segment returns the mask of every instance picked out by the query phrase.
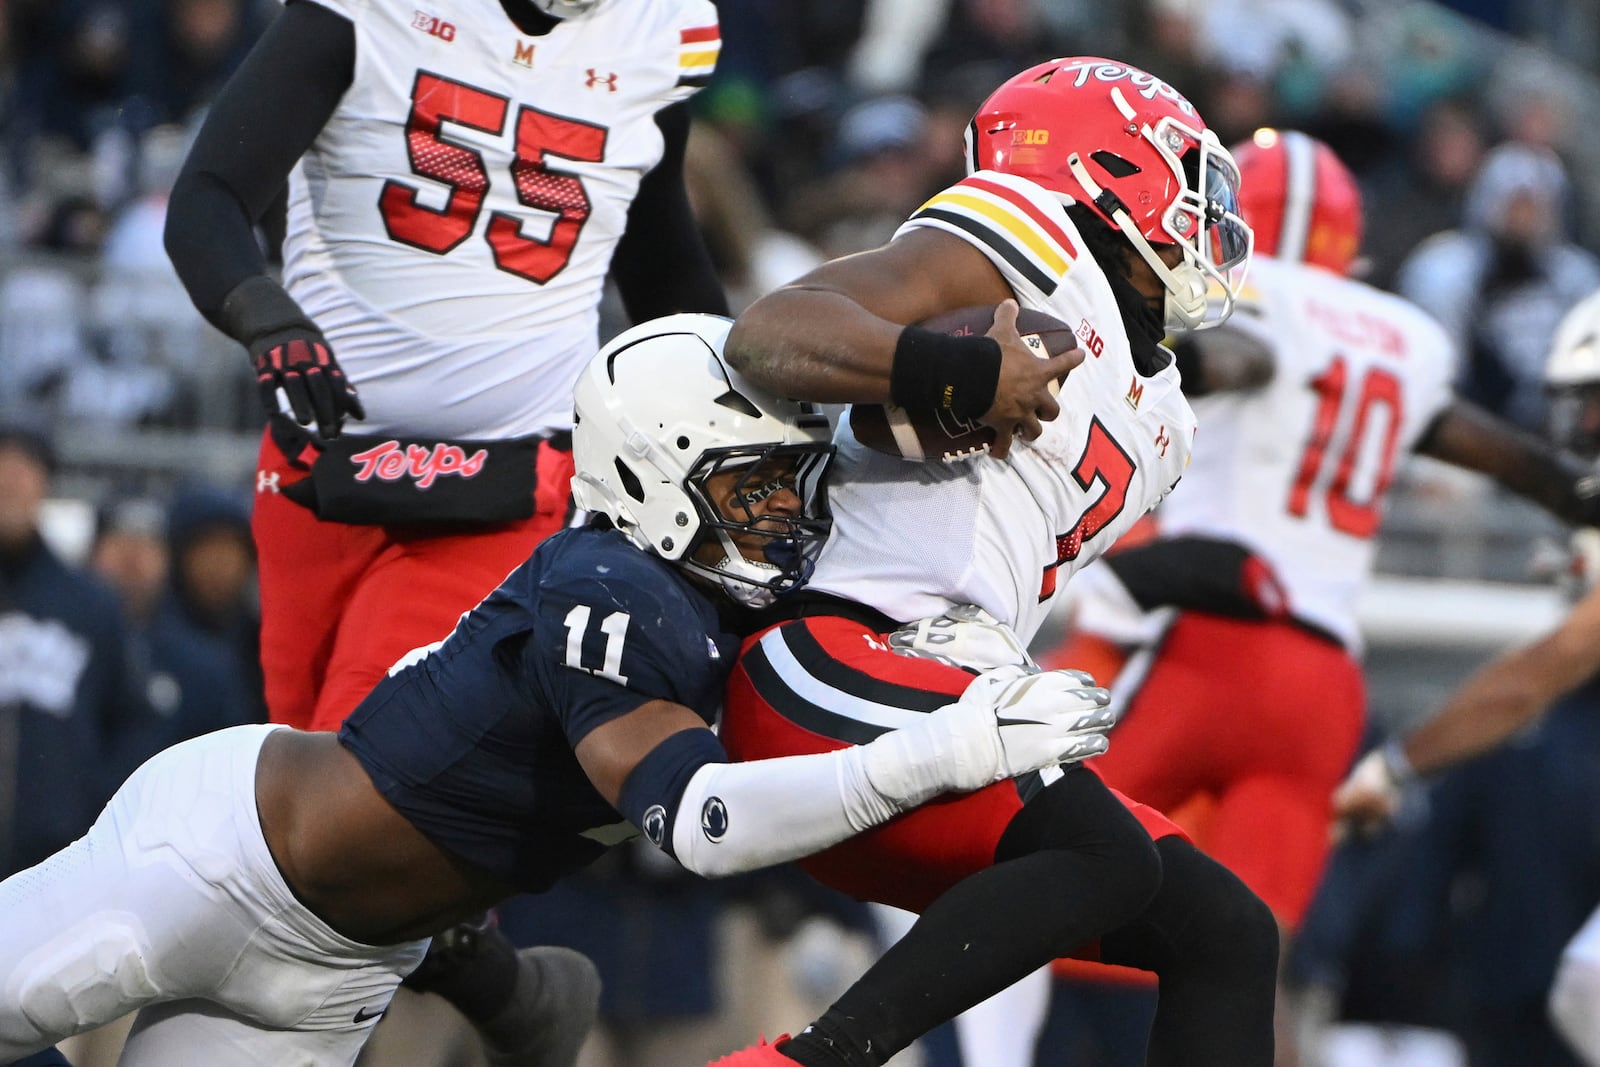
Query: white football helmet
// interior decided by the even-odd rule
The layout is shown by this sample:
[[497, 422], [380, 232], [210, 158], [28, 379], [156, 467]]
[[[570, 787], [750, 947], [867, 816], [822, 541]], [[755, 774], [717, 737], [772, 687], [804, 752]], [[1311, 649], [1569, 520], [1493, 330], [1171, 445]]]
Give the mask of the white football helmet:
[[[604, 515], [635, 544], [723, 587], [738, 603], [761, 608], [807, 581], [832, 524], [823, 479], [834, 452], [828, 418], [812, 405], [779, 398], [743, 380], [721, 357], [731, 320], [714, 315], [680, 314], [650, 321], [622, 333], [603, 348], [580, 376], [575, 391], [573, 495], [579, 507]], [[769, 479], [774, 463], [786, 466], [803, 507], [796, 517], [756, 517], [750, 508], [776, 486], [752, 482]], [[748, 473], [732, 492], [732, 516], [720, 509], [707, 493], [707, 481], [717, 474], [742, 470]], [[752, 559], [740, 550], [733, 536], [754, 534], [764, 539], [763, 559]], [[696, 558], [697, 550], [713, 538], [723, 551], [714, 565]]]
[[1596, 292], [1571, 308], [1559, 324], [1544, 370], [1545, 384], [1549, 401], [1548, 432], [1553, 439], [1584, 456], [1600, 456], [1600, 292]]

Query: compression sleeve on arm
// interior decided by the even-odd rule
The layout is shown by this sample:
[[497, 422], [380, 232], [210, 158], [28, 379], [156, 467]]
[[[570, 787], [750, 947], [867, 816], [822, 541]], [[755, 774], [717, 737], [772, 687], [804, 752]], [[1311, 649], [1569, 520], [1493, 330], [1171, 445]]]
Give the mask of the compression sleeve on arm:
[[252, 229], [283, 189], [288, 174], [332, 115], [354, 75], [355, 29], [347, 19], [309, 0], [292, 0], [271, 24], [212, 105], [174, 187], [169, 205], [164, 237], [167, 253], [198, 311], [216, 325], [225, 297], [247, 278], [264, 275], [265, 261]]
[[706, 878], [728, 876], [785, 862], [818, 852], [951, 789], [964, 756], [931, 716], [928, 729], [913, 728], [890, 731], [869, 743], [826, 752], [729, 763], [720, 743], [709, 730], [685, 730], [666, 739], [642, 760], [624, 784], [619, 802], [620, 811], [687, 869]]
[[655, 117], [664, 139], [663, 158], [644, 176], [628, 214], [625, 232], [614, 253], [610, 270], [631, 321], [636, 323], [680, 311], [729, 315], [725, 293], [690, 207], [684, 180], [684, 155], [691, 122], [687, 101], [664, 107]]

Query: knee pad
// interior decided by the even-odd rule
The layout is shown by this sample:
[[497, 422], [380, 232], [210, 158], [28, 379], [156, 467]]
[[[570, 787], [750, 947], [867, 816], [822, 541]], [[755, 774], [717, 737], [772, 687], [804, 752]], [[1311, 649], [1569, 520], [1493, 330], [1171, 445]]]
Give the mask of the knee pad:
[[69, 930], [22, 961], [15, 977], [19, 1009], [28, 1022], [53, 1041], [103, 1025], [154, 999], [160, 993], [146, 964], [148, 954], [137, 931], [101, 913], [75, 930]]

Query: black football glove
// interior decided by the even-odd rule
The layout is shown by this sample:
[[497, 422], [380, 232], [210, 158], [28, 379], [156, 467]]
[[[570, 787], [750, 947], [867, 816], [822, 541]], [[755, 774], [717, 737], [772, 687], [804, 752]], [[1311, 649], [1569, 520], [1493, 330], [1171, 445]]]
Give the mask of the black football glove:
[[287, 398], [294, 418], [303, 426], [315, 421], [320, 437], [332, 440], [340, 435], [345, 414], [361, 420], [365, 413], [355, 388], [345, 376], [324, 337], [313, 328], [292, 327], [255, 340], [248, 348], [256, 372], [258, 389], [262, 405], [269, 415], [279, 412], [277, 392], [280, 388]]
[[324, 336], [280, 285], [263, 275], [244, 280], [228, 294], [215, 321], [220, 328], [246, 346], [254, 368], [261, 402], [269, 416], [280, 412], [277, 394], [281, 388], [288, 400], [293, 417], [302, 425], [316, 424], [318, 435], [329, 440], [339, 437], [346, 414], [362, 420], [366, 415], [353, 384], [348, 381]]

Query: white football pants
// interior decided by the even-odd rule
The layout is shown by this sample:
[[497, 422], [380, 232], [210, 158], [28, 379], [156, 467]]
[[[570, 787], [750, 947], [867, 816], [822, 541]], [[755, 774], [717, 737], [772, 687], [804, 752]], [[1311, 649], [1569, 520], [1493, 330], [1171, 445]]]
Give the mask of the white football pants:
[[1596, 909], [1565, 947], [1554, 978], [1548, 1000], [1549, 1012], [1554, 1025], [1586, 1065], [1600, 1067], [1600, 909]]
[[255, 806], [255, 769], [262, 743], [274, 726], [243, 726], [216, 732], [175, 746], [148, 760], [119, 790], [86, 835], [40, 864], [0, 883], [0, 1064], [142, 1009], [120, 1061], [123, 1067], [328, 1067], [351, 1064], [401, 979], [422, 960], [427, 940], [380, 947], [362, 945], [336, 934], [297, 901], [283, 880], [264, 842]]

